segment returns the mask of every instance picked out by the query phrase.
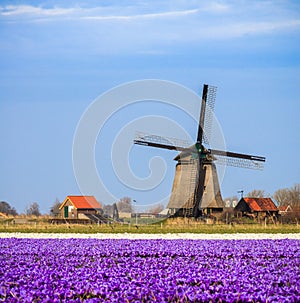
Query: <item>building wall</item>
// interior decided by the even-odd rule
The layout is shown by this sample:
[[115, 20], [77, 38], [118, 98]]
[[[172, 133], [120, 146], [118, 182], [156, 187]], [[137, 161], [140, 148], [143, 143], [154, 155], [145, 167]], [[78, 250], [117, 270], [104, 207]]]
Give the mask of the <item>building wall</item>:
[[77, 209], [78, 216], [80, 213], [97, 214], [99, 212], [95, 209]]
[[261, 212], [256, 212], [256, 215], [257, 219], [261, 220], [262, 219], [266, 218], [267, 217], [277, 217], [278, 215], [278, 211], [266, 212], [268, 211], [263, 211]]
[[239, 201], [234, 210], [236, 211], [245, 212], [249, 212], [250, 214], [251, 210], [247, 203], [246, 203], [243, 199]]
[[259, 221], [266, 219], [264, 218], [269, 218], [274, 217], [274, 218], [278, 216], [278, 211], [272, 211], [274, 212], [266, 211], [261, 211], [257, 212], [249, 211], [244, 211], [235, 209], [236, 212], [242, 216], [247, 216]]
[[62, 218], [75, 219], [79, 218], [78, 217], [77, 210], [72, 204], [68, 199], [61, 210], [61, 214]]
[[119, 212], [119, 218], [131, 218], [132, 213], [130, 212]]

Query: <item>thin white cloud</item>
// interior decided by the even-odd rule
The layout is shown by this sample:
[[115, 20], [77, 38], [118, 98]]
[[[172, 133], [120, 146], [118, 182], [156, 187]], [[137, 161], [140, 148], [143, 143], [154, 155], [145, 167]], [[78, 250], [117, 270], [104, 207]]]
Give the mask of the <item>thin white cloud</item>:
[[74, 17], [79, 19], [104, 20], [119, 20], [140, 19], [144, 18], [149, 19], [161, 18], [174, 17], [179, 17], [193, 14], [197, 13], [200, 9], [195, 9], [179, 10], [169, 11], [150, 13], [138, 14], [134, 13], [122, 14], [108, 14], [102, 7], [86, 8], [77, 7], [71, 8], [62, 8], [60, 7], [46, 8], [28, 5], [7, 5], [9, 6], [0, 7], [0, 15], [8, 17], [13, 16], [17, 16], [30, 17], [32, 18], [37, 17], [39, 18], [44, 16], [47, 17]]
[[92, 20], [123, 20], [144, 19], [153, 19], [157, 18], [176, 17], [185, 16], [198, 13], [200, 11], [197, 9], [192, 9], [194, 10], [177, 11], [173, 11], [157, 13], [144, 14], [130, 15], [124, 15], [104, 16], [91, 16], [81, 17], [81, 19]]
[[73, 13], [77, 12], [82, 9], [76, 8], [60, 8], [56, 7], [52, 8], [44, 8], [35, 6], [27, 5], [7, 5], [9, 6], [0, 7], [0, 15], [5, 16], [19, 16], [23, 15], [24, 16], [28, 15], [35, 16], [56, 16], [69, 15]]
[[127, 5], [124, 3], [116, 5], [114, 4], [106, 6], [84, 7], [79, 6], [67, 7], [54, 6], [52, 7], [47, 7], [31, 5], [0, 5], [0, 16], [9, 18], [10, 17], [16, 17], [26, 19], [28, 22], [34, 20], [35, 18], [40, 20], [43, 17], [49, 21], [53, 18], [57, 17], [70, 19], [71, 18], [81, 19], [108, 20], [115, 20], [144, 19], [166, 18], [181, 17], [198, 13], [198, 12], [215, 13], [223, 13], [229, 10], [229, 5], [216, 1], [211, 1], [207, 3], [199, 3], [199, 1], [172, 1], [171, 4], [163, 0], [150, 3], [152, 5], [139, 3], [133, 5]]

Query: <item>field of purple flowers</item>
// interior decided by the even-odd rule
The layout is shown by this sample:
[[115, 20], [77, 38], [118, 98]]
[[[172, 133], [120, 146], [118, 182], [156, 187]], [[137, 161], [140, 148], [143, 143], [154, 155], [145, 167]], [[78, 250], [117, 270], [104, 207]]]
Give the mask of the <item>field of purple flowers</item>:
[[7, 238], [0, 240], [0, 301], [11, 302], [300, 302], [300, 240], [107, 240], [85, 239], [25, 239]]

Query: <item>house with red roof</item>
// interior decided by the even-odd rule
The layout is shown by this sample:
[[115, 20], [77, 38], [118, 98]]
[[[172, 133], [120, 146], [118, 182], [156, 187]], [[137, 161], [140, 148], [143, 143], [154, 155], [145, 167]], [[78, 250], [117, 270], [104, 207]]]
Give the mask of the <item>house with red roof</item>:
[[238, 212], [242, 213], [242, 216], [246, 216], [258, 219], [263, 219], [269, 217], [278, 217], [279, 210], [271, 198], [255, 198], [245, 197], [240, 200], [236, 206], [234, 210]]
[[67, 196], [65, 200], [64, 200], [59, 208], [61, 212], [61, 217], [67, 219], [87, 219], [86, 215], [95, 215], [101, 213], [102, 211], [100, 203], [96, 200], [94, 196]]
[[292, 207], [289, 205], [282, 205], [280, 206], [279, 207], [279, 214], [283, 215], [293, 211]]

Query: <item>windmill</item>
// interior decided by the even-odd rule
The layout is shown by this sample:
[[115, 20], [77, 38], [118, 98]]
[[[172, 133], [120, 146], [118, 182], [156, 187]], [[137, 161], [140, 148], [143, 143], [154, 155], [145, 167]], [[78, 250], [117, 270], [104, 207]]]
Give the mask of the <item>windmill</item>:
[[216, 215], [222, 212], [224, 205], [220, 190], [219, 182], [215, 163], [252, 169], [263, 169], [263, 162], [265, 162], [265, 157], [256, 156], [226, 151], [207, 148], [203, 144], [209, 145], [212, 127], [212, 121], [216, 96], [216, 87], [205, 84], [203, 87], [202, 101], [196, 143], [189, 147], [185, 141], [137, 132], [134, 142], [135, 144], [153, 147], [180, 151], [180, 154], [173, 159], [177, 161], [175, 177], [173, 183], [172, 191], [168, 205], [169, 215], [175, 216], [194, 217], [196, 218], [203, 215]]

